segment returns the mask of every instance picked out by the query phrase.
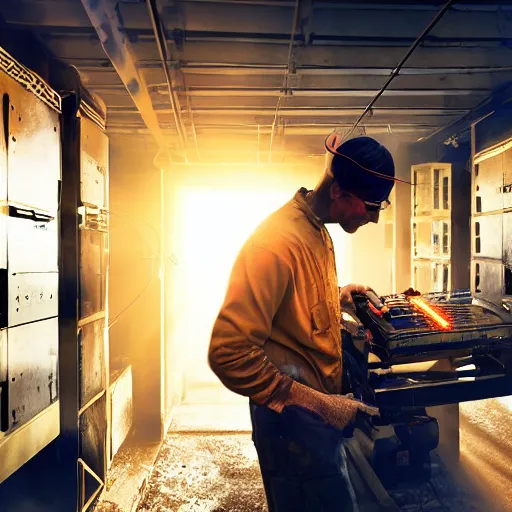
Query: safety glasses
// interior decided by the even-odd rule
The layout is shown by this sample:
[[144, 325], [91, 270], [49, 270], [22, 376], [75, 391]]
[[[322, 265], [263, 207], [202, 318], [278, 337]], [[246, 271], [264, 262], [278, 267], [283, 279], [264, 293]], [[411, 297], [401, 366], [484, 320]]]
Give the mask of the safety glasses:
[[374, 202], [366, 201], [362, 200], [365, 205], [367, 211], [370, 212], [382, 211], [387, 209], [387, 208], [391, 206], [391, 202], [389, 200], [385, 200], [381, 202]]

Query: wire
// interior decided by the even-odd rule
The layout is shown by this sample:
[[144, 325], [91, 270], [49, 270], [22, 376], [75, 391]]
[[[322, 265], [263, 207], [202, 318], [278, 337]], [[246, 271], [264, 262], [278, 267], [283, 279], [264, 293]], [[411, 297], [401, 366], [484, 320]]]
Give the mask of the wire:
[[[151, 250], [150, 249], [152, 265], [150, 276], [144, 287], [127, 306], [123, 309], [109, 322], [108, 329], [112, 328], [127, 311], [139, 300], [149, 287], [155, 275], [155, 260], [159, 258], [163, 250], [161, 238], [154, 227], [148, 221], [140, 221], [144, 224], [154, 233], [157, 241], [157, 253]], [[164, 150], [160, 147], [154, 158], [153, 163], [157, 168], [159, 167], [156, 162], [158, 158]], [[135, 230], [143, 241], [147, 242], [138, 230], [134, 226], [132, 221], [128, 220], [128, 224]], [[123, 216], [109, 210], [108, 213], [115, 216], [122, 218]], [[109, 253], [109, 267], [110, 265], [110, 251]], [[167, 151], [165, 156], [168, 156]], [[149, 242], [147, 246], [150, 246]]]
[[[122, 309], [109, 323], [107, 328], [111, 329], [132, 306], [139, 300], [149, 287], [155, 275], [155, 260], [158, 259], [158, 255], [161, 251], [161, 241], [159, 236], [154, 227], [146, 221], [141, 221], [151, 229], [156, 236], [158, 241], [158, 254], [151, 250], [151, 245], [144, 238], [132, 221], [127, 221], [128, 224], [150, 248], [151, 257], [150, 257], [152, 264], [149, 278], [142, 289], [125, 308]], [[114, 213], [109, 209], [108, 214], [122, 218], [123, 216], [117, 213]], [[109, 252], [109, 267], [110, 265], [110, 250]]]
[[340, 156], [350, 161], [355, 164], [362, 169], [369, 173], [377, 176], [383, 179], [407, 184], [412, 185], [412, 183], [408, 181], [374, 171], [367, 168], [355, 160], [342, 153], [339, 152], [334, 148], [340, 144], [340, 139], [337, 133], [333, 131], [325, 140], [324, 144], [327, 151], [334, 155]]
[[146, 291], [149, 287], [155, 275], [154, 268], [155, 267], [154, 263], [156, 258], [151, 258], [152, 263], [151, 274], [147, 282], [144, 287], [126, 307], [122, 310], [109, 322], [108, 327], [109, 331], [119, 320], [140, 298]]
[[385, 91], [390, 84], [399, 74], [401, 69], [406, 62], [425, 37], [434, 27], [456, 0], [449, 0], [441, 10], [436, 15], [408, 50], [400, 62], [393, 71], [385, 83], [379, 91], [366, 107], [363, 112], [351, 128], [344, 136], [344, 140], [352, 133], [380, 97]]

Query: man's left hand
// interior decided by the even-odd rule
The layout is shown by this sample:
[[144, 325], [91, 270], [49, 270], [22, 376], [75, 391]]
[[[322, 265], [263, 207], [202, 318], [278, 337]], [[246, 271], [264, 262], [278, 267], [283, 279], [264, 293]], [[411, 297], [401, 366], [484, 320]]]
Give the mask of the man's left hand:
[[356, 284], [350, 284], [343, 287], [339, 288], [339, 294], [340, 304], [343, 309], [355, 309], [355, 307], [352, 296], [354, 295], [363, 294], [369, 291], [373, 291], [370, 287], [362, 285]]

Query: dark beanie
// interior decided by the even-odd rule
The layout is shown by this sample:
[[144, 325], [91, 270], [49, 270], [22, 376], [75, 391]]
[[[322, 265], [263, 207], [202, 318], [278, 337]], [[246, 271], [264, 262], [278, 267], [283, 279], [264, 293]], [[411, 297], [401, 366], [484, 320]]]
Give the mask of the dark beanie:
[[373, 202], [379, 202], [387, 200], [395, 182], [365, 171], [362, 167], [378, 173], [392, 177], [396, 176], [393, 159], [389, 151], [377, 141], [369, 137], [356, 137], [345, 142], [336, 148], [336, 152], [342, 154], [333, 156], [331, 168], [335, 178], [341, 188], [354, 194], [362, 200]]

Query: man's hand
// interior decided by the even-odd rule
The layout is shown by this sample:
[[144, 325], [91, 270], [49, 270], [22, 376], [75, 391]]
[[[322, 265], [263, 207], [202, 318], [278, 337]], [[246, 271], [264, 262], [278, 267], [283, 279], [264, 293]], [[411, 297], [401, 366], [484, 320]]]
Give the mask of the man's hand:
[[334, 395], [322, 393], [299, 383], [293, 382], [287, 396], [282, 400], [274, 400], [266, 406], [280, 413], [287, 406], [297, 406], [307, 410], [320, 416], [325, 422], [338, 429], [342, 430], [356, 420], [357, 415], [363, 413], [369, 416], [378, 416], [380, 411], [376, 408], [358, 401], [352, 398], [348, 395]]
[[318, 400], [318, 404], [316, 412], [329, 424], [338, 429], [342, 430], [349, 426], [355, 421], [359, 414], [361, 414], [373, 417], [379, 416], [379, 412], [378, 408], [366, 404], [343, 395], [335, 395], [321, 394]]
[[340, 304], [342, 309], [355, 309], [355, 307], [352, 296], [354, 295], [363, 294], [368, 291], [373, 291], [370, 287], [362, 285], [354, 284], [350, 284], [343, 287], [339, 288], [339, 296]]

